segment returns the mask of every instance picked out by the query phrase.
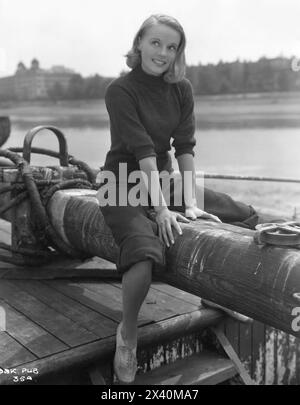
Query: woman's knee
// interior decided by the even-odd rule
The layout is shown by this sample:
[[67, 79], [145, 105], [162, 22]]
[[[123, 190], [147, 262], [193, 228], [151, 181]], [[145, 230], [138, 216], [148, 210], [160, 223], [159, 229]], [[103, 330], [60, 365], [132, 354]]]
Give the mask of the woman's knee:
[[152, 275], [153, 261], [151, 260], [146, 260], [144, 261], [140, 261], [134, 264], [127, 269], [128, 270], [123, 273], [123, 279], [126, 278], [134, 279], [140, 287], [141, 283], [145, 285], [149, 285], [151, 283], [152, 279]]
[[133, 268], [138, 270], [140, 271], [147, 272], [152, 271], [153, 263], [153, 261], [151, 260], [143, 260], [138, 262], [133, 265], [132, 265], [131, 269]]

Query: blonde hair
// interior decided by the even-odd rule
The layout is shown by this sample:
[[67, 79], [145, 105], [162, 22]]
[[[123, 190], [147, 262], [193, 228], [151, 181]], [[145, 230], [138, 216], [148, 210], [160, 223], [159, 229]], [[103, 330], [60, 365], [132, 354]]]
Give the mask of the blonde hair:
[[178, 82], [182, 80], [185, 74], [186, 61], [185, 60], [185, 55], [186, 37], [183, 29], [179, 22], [175, 18], [165, 15], [159, 14], [155, 14], [146, 19], [141, 26], [134, 38], [132, 47], [126, 55], [126, 62], [127, 66], [133, 69], [139, 64], [141, 63], [141, 54], [138, 48], [139, 41], [143, 36], [148, 28], [158, 24], [163, 24], [173, 29], [179, 33], [181, 38], [177, 51], [175, 59], [168, 70], [164, 75], [164, 80], [169, 83], [174, 83]]

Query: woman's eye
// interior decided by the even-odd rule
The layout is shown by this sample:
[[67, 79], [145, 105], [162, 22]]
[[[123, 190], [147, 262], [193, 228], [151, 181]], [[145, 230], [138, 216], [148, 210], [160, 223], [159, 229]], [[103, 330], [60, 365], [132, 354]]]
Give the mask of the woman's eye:
[[170, 48], [169, 49], [173, 51], [177, 51], [177, 48], [174, 46], [170, 46]]
[[153, 41], [152, 43], [153, 45], [158, 46], [159, 45], [159, 41]]

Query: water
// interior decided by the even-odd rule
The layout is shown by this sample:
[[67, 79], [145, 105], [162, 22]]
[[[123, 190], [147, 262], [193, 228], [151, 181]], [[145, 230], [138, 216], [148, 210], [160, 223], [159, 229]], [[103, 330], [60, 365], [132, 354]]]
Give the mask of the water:
[[[300, 128], [281, 128], [277, 129], [263, 128], [252, 128], [250, 129], [209, 129], [197, 130], [196, 135], [197, 144], [195, 150], [195, 162], [197, 170], [202, 170], [206, 172], [226, 174], [249, 175], [277, 177], [287, 177], [300, 178]], [[69, 153], [97, 168], [102, 165], [110, 145], [109, 127], [92, 127], [60, 126], [67, 139]], [[25, 134], [31, 126], [18, 125], [13, 123], [11, 137], [3, 147], [22, 146]], [[43, 147], [49, 149], [58, 150], [58, 143], [54, 135], [44, 130], [33, 141], [32, 146]], [[31, 163], [38, 165], [57, 164], [55, 160], [34, 154]]]
[[[197, 126], [195, 156], [195, 169], [209, 173], [275, 177], [300, 179], [300, 110], [300, 95], [295, 98], [293, 95], [272, 94], [267, 97], [258, 95], [237, 100], [233, 97], [202, 97], [196, 100], [195, 111]], [[11, 105], [0, 108], [0, 116], [9, 115], [12, 123], [12, 133], [4, 148], [11, 146], [22, 146], [26, 132], [35, 126], [50, 123], [61, 129], [67, 138], [69, 153], [97, 168], [102, 165], [110, 145], [109, 125], [107, 112], [103, 100], [89, 101], [63, 101], [55, 104], [36, 102]], [[300, 184], [219, 180], [207, 180], [204, 185], [229, 194], [237, 199], [264, 209], [283, 212], [300, 219]], [[43, 131], [33, 140], [33, 145], [49, 149], [58, 150], [58, 143], [54, 135]], [[34, 154], [30, 163], [37, 165], [58, 165], [58, 160]], [[176, 161], [173, 168], [177, 168]]]

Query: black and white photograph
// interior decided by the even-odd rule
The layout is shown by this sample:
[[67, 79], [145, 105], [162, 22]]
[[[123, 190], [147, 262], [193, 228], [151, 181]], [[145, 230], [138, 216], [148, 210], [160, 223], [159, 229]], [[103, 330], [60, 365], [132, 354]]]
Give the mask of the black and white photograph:
[[84, 386], [97, 389], [97, 400], [202, 399], [201, 385], [233, 386], [238, 385], [283, 386], [300, 384], [300, 32], [299, 27], [300, 5], [299, 0], [127, 0], [0, 0], [0, 386]]

